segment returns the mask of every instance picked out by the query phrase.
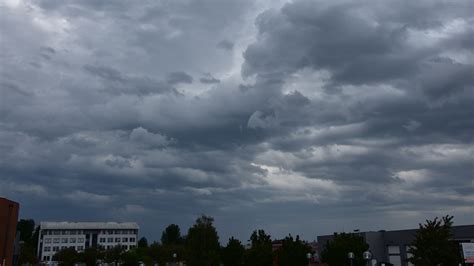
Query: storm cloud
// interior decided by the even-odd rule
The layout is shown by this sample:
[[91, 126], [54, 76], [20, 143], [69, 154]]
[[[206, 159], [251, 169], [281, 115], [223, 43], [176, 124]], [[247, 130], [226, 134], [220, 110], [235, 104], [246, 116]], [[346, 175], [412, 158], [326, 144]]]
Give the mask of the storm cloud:
[[252, 230], [262, 227], [275, 237], [298, 233], [310, 241], [317, 235], [352, 229], [370, 230], [412, 228], [430, 216], [453, 214], [457, 224], [472, 223], [474, 144], [474, 71], [472, 2], [468, 1], [359, 1], [204, 1], [84, 2], [43, 0], [39, 1], [3, 1], [0, 23], [0, 194], [22, 203], [21, 217], [39, 220], [103, 220], [138, 221], [149, 240], [158, 239], [165, 225], [176, 222], [186, 229], [200, 212], [214, 216], [223, 242], [232, 235], [246, 241]]

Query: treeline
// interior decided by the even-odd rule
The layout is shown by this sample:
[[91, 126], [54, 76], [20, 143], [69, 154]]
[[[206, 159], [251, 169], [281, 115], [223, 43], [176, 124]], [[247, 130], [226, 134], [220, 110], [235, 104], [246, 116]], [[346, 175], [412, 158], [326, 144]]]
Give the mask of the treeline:
[[[101, 261], [110, 263], [119, 262], [123, 265], [137, 266], [140, 261], [146, 265], [164, 265], [171, 262], [184, 262], [189, 266], [216, 266], [222, 264], [226, 266], [269, 266], [273, 265], [288, 266], [308, 266], [307, 254], [311, 252], [311, 248], [297, 236], [294, 238], [290, 235], [282, 240], [278, 249], [272, 251], [272, 238], [263, 230], [254, 230], [249, 239], [249, 246], [245, 247], [240, 241], [234, 238], [230, 238], [225, 246], [220, 246], [218, 234], [213, 224], [213, 217], [202, 215], [188, 231], [186, 236], [182, 236], [179, 226], [174, 224], [169, 225], [163, 232], [161, 238], [161, 244], [156, 242], [149, 244], [146, 238], [141, 238], [136, 248], [126, 251], [121, 247], [105, 250], [96, 247], [88, 248], [79, 253], [73, 249], [61, 250], [52, 258], [57, 261], [61, 261], [63, 265], [72, 265], [77, 262], [82, 262], [89, 266], [95, 266], [97, 261]], [[453, 239], [451, 229], [453, 222], [453, 216], [446, 215], [440, 219], [426, 220], [426, 224], [420, 224], [408, 252], [412, 255], [409, 260], [412, 264], [421, 266], [444, 265], [457, 265], [462, 262], [459, 246]], [[349, 265], [348, 253], [353, 252], [355, 256], [352, 262], [354, 266], [367, 265], [361, 254], [371, 248], [359, 234], [353, 233], [336, 233], [331, 242], [323, 243], [325, 247], [321, 253], [322, 265]], [[20, 265], [27, 263], [35, 264], [39, 261], [36, 256], [36, 250], [38, 238], [38, 229], [35, 225], [33, 220], [21, 220], [18, 225], [21, 243]]]
[[[222, 264], [228, 266], [269, 266], [275, 263], [279, 265], [304, 266], [308, 265], [307, 255], [312, 249], [296, 235], [296, 239], [290, 235], [283, 240], [280, 248], [276, 251], [272, 251], [272, 238], [263, 230], [254, 230], [249, 239], [250, 244], [247, 249], [240, 241], [234, 238], [230, 238], [225, 246], [219, 245], [219, 237], [212, 217], [202, 215], [197, 219], [192, 227], [188, 229], [187, 235], [183, 236], [178, 225], [174, 224], [169, 225], [163, 232], [161, 238], [161, 243], [156, 242], [150, 243], [144, 237], [139, 240], [137, 247], [128, 251], [119, 246], [106, 250], [96, 247], [87, 248], [82, 252], [78, 252], [74, 249], [66, 249], [59, 251], [52, 259], [56, 261], [61, 261], [63, 265], [73, 265], [78, 262], [82, 262], [88, 265], [96, 265], [97, 260], [109, 263], [119, 262], [123, 265], [137, 266], [140, 261], [147, 265], [153, 265], [157, 262], [160, 266], [172, 262], [185, 262], [189, 266], [217, 266]], [[23, 243], [20, 256], [20, 263], [37, 263], [36, 250], [38, 235], [32, 220], [20, 220], [19, 229], [28, 225], [27, 232], [22, 239]]]

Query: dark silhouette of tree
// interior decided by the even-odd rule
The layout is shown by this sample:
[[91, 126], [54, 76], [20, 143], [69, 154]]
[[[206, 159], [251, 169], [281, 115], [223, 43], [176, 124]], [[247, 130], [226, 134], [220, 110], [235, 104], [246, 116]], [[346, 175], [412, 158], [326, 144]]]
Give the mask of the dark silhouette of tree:
[[246, 251], [245, 261], [245, 265], [250, 266], [271, 266], [273, 262], [272, 245], [271, 236], [266, 234], [264, 230], [259, 230], [253, 232], [250, 238], [251, 245], [250, 249]]
[[114, 247], [105, 251], [105, 255], [104, 257], [105, 261], [111, 263], [115, 263], [116, 266], [118, 262], [119, 262], [123, 253], [125, 252], [122, 246], [114, 246]]
[[307, 244], [300, 240], [298, 234], [295, 239], [290, 235], [284, 239], [282, 245], [281, 249], [277, 251], [277, 255], [280, 266], [307, 266], [308, 264], [307, 253], [311, 252], [311, 248]]
[[461, 262], [460, 253], [456, 244], [449, 239], [452, 239], [451, 229], [453, 222], [453, 216], [446, 215], [439, 220], [437, 216], [434, 220], [426, 220], [425, 224], [419, 224], [419, 228], [416, 233], [414, 242], [408, 251], [413, 255], [409, 260], [412, 263], [418, 266], [443, 265], [457, 265]]
[[146, 238], [144, 237], [143, 237], [139, 239], [138, 244], [138, 248], [147, 248], [148, 246], [148, 242]]
[[35, 264], [39, 261], [36, 255], [37, 244], [38, 238], [38, 232], [39, 232], [38, 228], [35, 228], [35, 224], [34, 220], [30, 219], [21, 219], [17, 225], [17, 230], [20, 234], [20, 244], [21, 242], [20, 248], [19, 263], [20, 265], [28, 263]]
[[61, 266], [71, 266], [75, 263], [79, 261], [79, 256], [77, 251], [73, 248], [69, 248], [58, 251], [53, 257], [53, 260], [58, 261], [59, 261]]
[[235, 239], [231, 237], [226, 247], [222, 248], [221, 255], [221, 260], [224, 265], [225, 266], [239, 266], [244, 265], [244, 259], [245, 249], [244, 247], [239, 240]]
[[125, 253], [121, 254], [121, 261], [123, 266], [136, 266], [140, 260], [144, 261], [144, 258], [140, 256], [137, 252], [137, 250], [130, 250], [127, 252], [123, 252]]
[[348, 252], [353, 252], [355, 255], [353, 262], [353, 266], [361, 266], [365, 265], [362, 253], [368, 250], [369, 246], [364, 240], [362, 236], [356, 234], [348, 233], [335, 233], [333, 240], [327, 243], [326, 247], [321, 254], [322, 261], [331, 265], [344, 265], [349, 264], [349, 260], [347, 256]]
[[33, 244], [34, 240], [33, 237], [32, 239], [35, 229], [35, 224], [34, 220], [30, 219], [20, 219], [22, 220], [18, 221], [17, 227], [17, 231], [21, 232], [20, 233], [20, 241], [22, 241], [25, 243], [29, 244]]
[[179, 226], [175, 224], [169, 224], [163, 232], [161, 237], [161, 241], [163, 245], [173, 245], [182, 244], [183, 242]]
[[188, 252], [188, 256], [187, 265], [194, 266], [210, 266], [219, 265], [219, 251], [220, 247], [218, 239], [218, 235], [216, 230], [213, 224], [214, 218], [207, 216], [203, 215], [197, 219], [195, 223], [188, 231], [186, 242], [186, 247]]
[[104, 251], [95, 247], [89, 247], [84, 250], [84, 252], [80, 253], [79, 252], [79, 257], [78, 261], [85, 263], [88, 266], [95, 266], [97, 261], [100, 260], [104, 259]]

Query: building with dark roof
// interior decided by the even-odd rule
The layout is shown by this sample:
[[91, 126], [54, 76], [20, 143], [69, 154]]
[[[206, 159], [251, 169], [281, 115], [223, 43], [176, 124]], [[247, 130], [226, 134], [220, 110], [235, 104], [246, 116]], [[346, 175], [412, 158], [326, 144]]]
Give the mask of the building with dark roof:
[[[410, 229], [408, 230], [401, 230], [387, 231], [383, 230], [375, 232], [356, 232], [353, 234], [357, 234], [363, 237], [373, 255], [374, 261], [390, 263], [395, 266], [409, 266], [413, 265], [406, 260], [411, 257], [408, 251], [411, 244], [414, 240], [417, 229]], [[474, 225], [462, 225], [460, 226], [453, 226], [451, 230], [453, 237], [452, 241], [459, 243], [468, 242], [474, 242]], [[325, 249], [328, 242], [332, 241], [334, 235], [325, 235], [317, 237], [321, 250]]]

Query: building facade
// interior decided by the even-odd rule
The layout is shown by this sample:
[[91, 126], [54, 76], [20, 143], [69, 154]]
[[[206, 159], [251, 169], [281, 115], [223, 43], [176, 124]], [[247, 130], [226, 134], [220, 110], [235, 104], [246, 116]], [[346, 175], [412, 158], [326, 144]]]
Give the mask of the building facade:
[[[411, 255], [408, 251], [412, 242], [414, 241], [416, 232], [419, 229], [410, 229], [408, 230], [401, 230], [387, 231], [383, 230], [375, 232], [359, 232], [353, 233], [361, 235], [369, 246], [369, 249], [373, 255], [374, 261], [381, 262], [390, 263], [396, 266], [413, 266], [407, 260]], [[470, 242], [474, 242], [474, 225], [463, 225], [461, 226], [454, 226], [450, 229], [453, 236], [452, 241], [459, 243]], [[322, 250], [324, 250], [328, 242], [333, 239], [333, 235], [326, 235], [322, 236], [317, 236], [318, 242]]]
[[0, 266], [10, 265], [14, 265], [13, 257], [14, 251], [14, 247], [16, 236], [16, 230], [18, 218], [19, 207], [18, 203], [4, 198], [0, 198]]
[[137, 223], [127, 222], [128, 223], [107, 222], [103, 223], [99, 222], [41, 222], [40, 226], [38, 246], [38, 257], [43, 261], [52, 261], [53, 255], [58, 251], [69, 248], [73, 248], [80, 253], [87, 248], [92, 247], [96, 247], [104, 249], [110, 249], [120, 245], [125, 250], [129, 250], [136, 247], [139, 227]]

